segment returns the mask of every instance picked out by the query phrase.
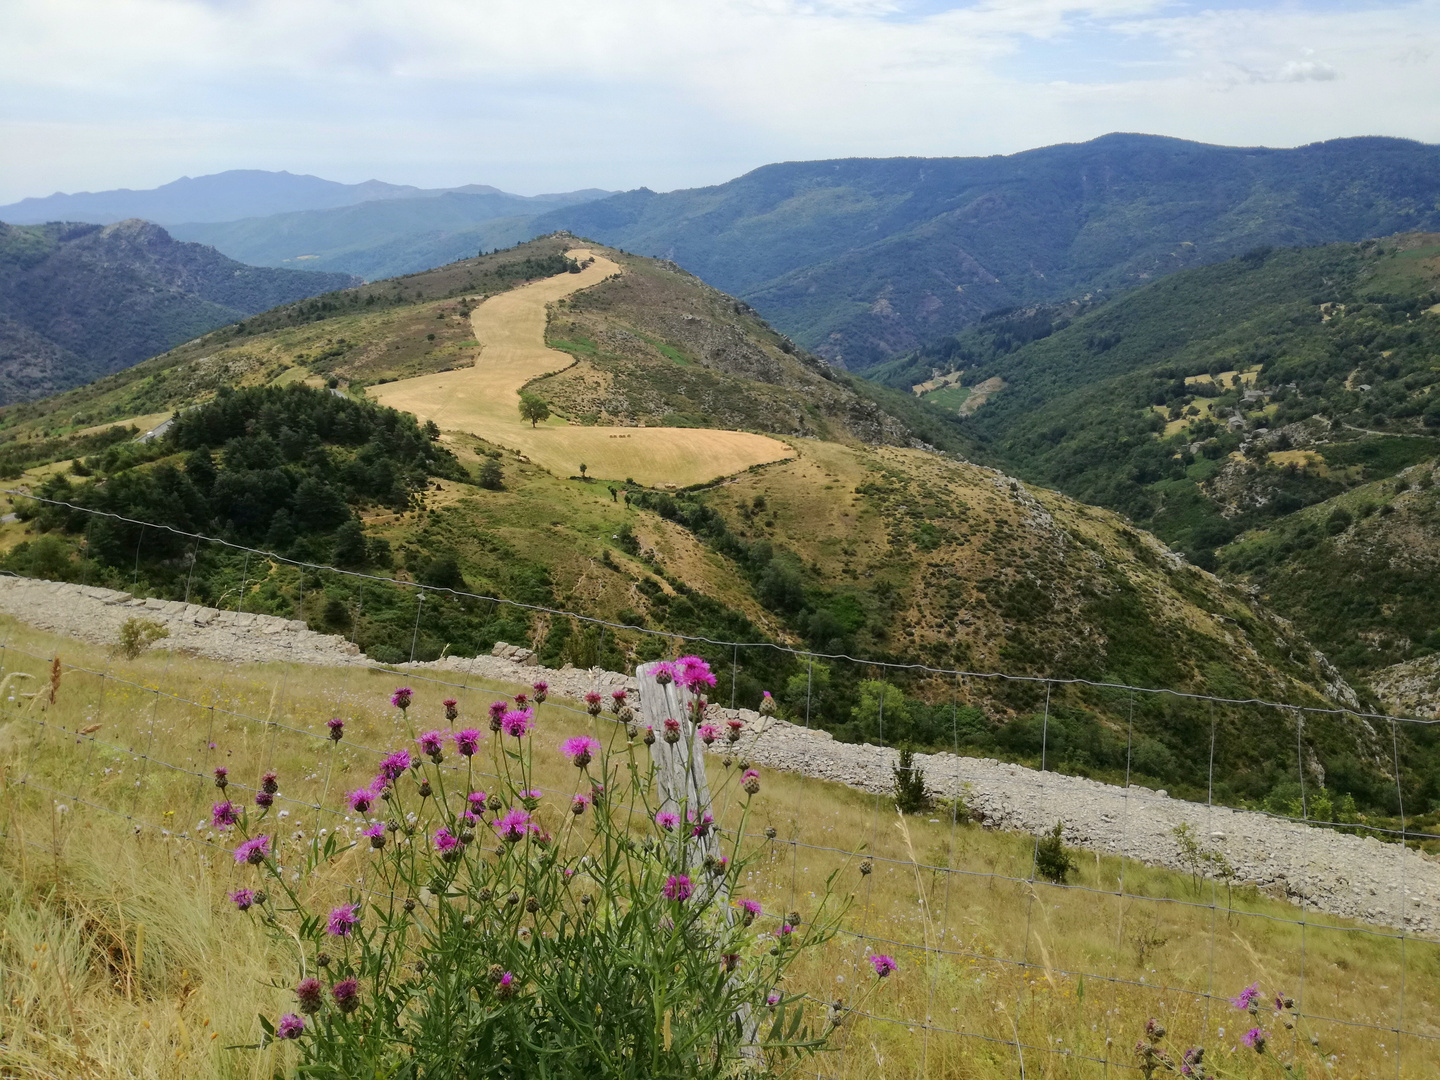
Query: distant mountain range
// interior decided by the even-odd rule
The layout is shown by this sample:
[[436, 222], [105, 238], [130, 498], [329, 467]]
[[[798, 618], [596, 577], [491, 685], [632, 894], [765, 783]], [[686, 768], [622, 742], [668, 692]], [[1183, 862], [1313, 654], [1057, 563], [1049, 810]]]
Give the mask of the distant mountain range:
[[351, 275], [246, 266], [199, 244], [178, 242], [157, 225], [136, 219], [108, 225], [68, 223], [22, 226], [0, 223], [0, 404], [39, 397], [88, 382], [131, 365], [206, 332], [275, 306], [360, 283]]
[[861, 372], [964, 326], [995, 309], [1130, 287], [1185, 267], [1216, 262], [1261, 245], [1300, 246], [1440, 228], [1440, 147], [1399, 139], [1354, 137], [1290, 149], [1220, 147], [1155, 136], [1112, 134], [1085, 143], [1054, 146], [1002, 157], [854, 159], [773, 164], [713, 187], [658, 194], [645, 188], [543, 215], [530, 224], [537, 234], [561, 228], [639, 253], [670, 258], [710, 283], [747, 300], [778, 328], [831, 361]]

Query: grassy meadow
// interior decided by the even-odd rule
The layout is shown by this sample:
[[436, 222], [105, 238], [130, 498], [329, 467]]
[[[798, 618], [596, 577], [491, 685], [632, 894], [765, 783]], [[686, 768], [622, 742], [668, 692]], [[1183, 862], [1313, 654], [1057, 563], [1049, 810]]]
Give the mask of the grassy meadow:
[[[295, 972], [255, 918], [236, 912], [225, 894], [249, 880], [209, 825], [213, 767], [229, 768], [231, 797], [243, 800], [266, 768], [278, 771], [281, 791], [269, 827], [290, 859], [318, 829], [350, 833], [340, 796], [372, 777], [379, 752], [409, 743], [408, 727], [387, 699], [400, 682], [416, 687], [410, 724], [436, 726], [444, 697], [457, 697], [462, 720], [479, 721], [496, 695], [523, 688], [473, 682], [463, 686], [365, 668], [236, 667], [154, 650], [134, 661], [2, 620], [0, 659], [0, 1077], [262, 1077], [289, 1067], [284, 1043], [259, 1049], [260, 1022], [292, 1007]], [[744, 888], [771, 912], [811, 912], [830, 872], [855, 899], [842, 932], [795, 975], [819, 1002], [841, 999], [853, 1009], [818, 1070], [831, 1077], [1091, 1077], [1135, 1071], [1134, 1046], [1150, 1016], [1164, 1022], [1174, 1054], [1199, 1043], [1221, 1076], [1279, 1076], [1283, 1067], [1239, 1044], [1252, 1019], [1225, 1001], [1251, 982], [1295, 997], [1306, 1018], [1291, 1032], [1261, 1010], [1274, 1051], [1308, 1077], [1440, 1077], [1440, 945], [1318, 916], [1243, 889], [1229, 897], [1183, 875], [1083, 852], [1067, 888], [1031, 881], [1032, 839], [954, 822], [947, 810], [900, 820], [884, 798], [767, 769], [749, 828], [768, 850]], [[553, 747], [569, 735], [592, 732], [614, 748], [626, 743], [621, 727], [554, 700], [537, 713], [536, 771], [556, 824], [578, 775]], [[301, 886], [316, 900], [367, 884], [368, 849], [346, 848]], [[895, 955], [900, 971], [878, 985], [864, 963], [869, 950]], [[323, 737], [327, 718], [346, 719], [346, 739], [334, 746]], [[62, 660], [54, 705], [48, 708], [53, 657]], [[716, 817], [732, 821], [739, 807], [725, 803]]]

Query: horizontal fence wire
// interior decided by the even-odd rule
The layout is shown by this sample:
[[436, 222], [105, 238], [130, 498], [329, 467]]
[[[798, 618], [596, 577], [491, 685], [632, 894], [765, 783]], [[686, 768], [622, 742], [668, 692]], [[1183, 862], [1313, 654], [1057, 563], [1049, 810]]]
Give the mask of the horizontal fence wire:
[[[237, 552], [310, 571], [325, 572], [396, 588], [413, 589], [422, 597], [429, 592], [506, 606], [533, 613], [563, 617], [610, 630], [622, 630], [679, 641], [700, 643], [730, 649], [733, 657], [731, 676], [732, 694], [735, 687], [741, 649], [772, 650], [812, 664], [816, 661], [845, 662], [877, 670], [915, 672], [952, 678], [958, 686], [962, 680], [996, 680], [1045, 686], [1047, 694], [1056, 687], [1071, 685], [1123, 692], [1133, 695], [1165, 696], [1214, 705], [1275, 710], [1296, 718], [1298, 739], [1301, 718], [1308, 715], [1340, 717], [1389, 723], [1393, 734], [1400, 725], [1435, 725], [1440, 719], [1424, 719], [1336, 706], [1296, 705], [1259, 698], [1227, 697], [1161, 687], [1146, 687], [1091, 679], [1014, 674], [997, 671], [969, 671], [923, 664], [858, 658], [847, 654], [810, 651], [768, 641], [734, 642], [697, 635], [676, 634], [549, 607], [360, 572], [292, 558], [218, 538], [73, 504], [62, 500], [45, 499], [14, 489], [0, 489], [8, 494], [195, 540], [197, 552], [201, 543], [210, 543]], [[1240, 910], [1218, 904], [1217, 879], [1208, 876], [1212, 899], [1209, 904], [1175, 897], [1152, 897], [1125, 891], [1123, 870], [1126, 860], [1143, 862], [1123, 849], [1120, 853], [1122, 874], [1118, 891], [1081, 884], [1038, 882], [1033, 865], [1029, 877], [998, 871], [993, 865], [988, 872], [954, 865], [953, 831], [959, 816], [952, 807], [950, 822], [952, 834], [950, 865], [938, 865], [915, 857], [899, 858], [868, 850], [859, 851], [805, 841], [797, 834], [790, 839], [766, 838], [767, 842], [781, 848], [790, 844], [795, 863], [801, 850], [841, 856], [848, 860], [862, 859], [944, 878], [947, 908], [950, 882], [961, 878], [1003, 883], [1027, 889], [1033, 906], [1037, 885], [1048, 889], [1160, 906], [1211, 912], [1210, 946], [1213, 960], [1216, 915], [1222, 911], [1230, 918], [1253, 919], [1301, 928], [1301, 970], [1296, 1017], [1303, 1020], [1373, 1031], [1432, 1043], [1440, 1041], [1440, 1037], [1404, 1027], [1405, 1008], [1404, 985], [1402, 980], [1399, 1018], [1393, 1025], [1326, 1015], [1304, 1005], [1304, 955], [1307, 947], [1305, 929], [1399, 942], [1403, 969], [1406, 942], [1435, 943], [1407, 932], [1403, 921], [1397, 933], [1368, 926], [1338, 926], [1310, 921], [1306, 904], [1302, 904], [1298, 919], [1265, 913]], [[941, 930], [936, 941], [911, 942], [871, 931], [866, 904], [867, 919], [859, 931], [844, 926], [837, 931], [840, 937], [857, 942], [865, 952], [875, 945], [932, 956], [959, 959], [1020, 971], [1023, 980], [1031, 972], [1093, 981], [1100, 986], [1135, 988], [1159, 994], [1175, 995], [1205, 1005], [1207, 1021], [1209, 1004], [1229, 1004], [1229, 998], [1210, 989], [1202, 990], [1124, 977], [1113, 971], [1109, 973], [1070, 968], [1049, 963], [1036, 963], [1030, 959], [1028, 929], [1024, 959], [996, 955], [978, 950], [951, 947], [943, 940], [949, 931]], [[1035, 1044], [1022, 1039], [1017, 1028], [1013, 1039], [933, 1023], [928, 1012], [924, 1020], [890, 1016], [857, 1007], [841, 1007], [844, 1014], [906, 1027], [909, 1031], [974, 1040], [1010, 1048], [1019, 1056], [1020, 1074], [1025, 1075], [1024, 1053], [1042, 1053], [1133, 1072], [1144, 1070], [1130, 1061], [1083, 1054], [1068, 1048]], [[318, 732], [282, 722], [273, 716], [260, 717], [240, 710], [202, 702], [158, 685], [150, 686], [104, 671], [67, 664], [65, 669], [154, 696], [157, 717], [161, 699], [217, 716], [255, 725], [271, 733], [273, 754], [275, 734], [300, 735], [321, 743], [333, 743], [327, 732]], [[30, 787], [51, 797], [58, 805], [62, 799], [124, 820], [132, 825], [136, 834], [152, 831], [164, 839], [196, 845], [198, 850], [229, 856], [229, 845], [146, 819], [134, 812], [101, 803], [76, 792], [63, 792], [41, 781], [28, 771], [12, 785]], [[191, 777], [202, 782], [212, 780], [214, 775], [166, 760], [160, 756], [72, 730], [39, 717], [21, 713], [17, 718], [26, 720], [43, 734], [48, 730], [81, 740], [148, 765], [152, 761], [172, 774]], [[345, 665], [357, 672], [386, 673], [408, 681], [479, 695], [494, 694], [496, 698], [514, 702], [513, 694], [459, 682], [407, 665], [389, 665], [371, 661]], [[1398, 839], [1401, 844], [1440, 836], [1406, 827], [1403, 809], [1398, 830], [1360, 823], [1341, 823], [1260, 811], [1265, 817], [1311, 826], [1327, 826], [1346, 832]], [[277, 793], [276, 800], [297, 811], [316, 811], [316, 833], [327, 834], [319, 828], [321, 812], [344, 822], [336, 830], [355, 824], [344, 811]], [[7, 651], [44, 665], [56, 660], [9, 643], [0, 648], [0, 658]], [[546, 705], [591, 720], [589, 711], [567, 703], [563, 696], [551, 696]], [[346, 739], [344, 746], [380, 758], [391, 751]], [[1047, 771], [1044, 764], [1048, 741], [1048, 706], [1041, 747], [1042, 768], [1034, 774], [1037, 784]], [[485, 782], [502, 779], [490, 771], [473, 769], [473, 762], [468, 768], [472, 777]], [[48, 845], [17, 836], [28, 847], [49, 852]], [[350, 883], [346, 886], [368, 896], [388, 896]], [[1307, 806], [1304, 797], [1304, 768], [1297, 752], [1303, 806]], [[877, 828], [882, 801], [877, 791], [873, 812]], [[810, 721], [810, 685], [806, 683], [806, 730]], [[439, 768], [454, 773], [468, 771], [452, 762]], [[1127, 748], [1127, 788], [1120, 789], [1128, 809], [1129, 752]], [[832, 1003], [808, 994], [808, 999], [818, 1006], [832, 1007]], [[237, 792], [257, 791], [237, 780], [233, 783]], [[499, 676], [479, 676], [487, 681], [518, 681]], [[881, 704], [881, 746], [885, 727], [883, 700]], [[743, 838], [761, 840], [760, 833], [746, 832]], [[765, 912], [761, 918], [780, 920], [774, 913]], [[1308, 828], [1300, 843], [1308, 844], [1311, 839]], [[1397, 755], [1395, 780], [1398, 788], [1400, 776]], [[957, 741], [955, 758], [963, 762]], [[1128, 918], [1121, 907], [1120, 926]], [[8, 826], [0, 836], [11, 839]], [[304, 830], [297, 830], [294, 837], [305, 837]], [[140, 549], [137, 545], [136, 564], [138, 569]], [[152, 716], [151, 740], [156, 718]], [[635, 807], [619, 807], [633, 813]], [[1213, 803], [1213, 774], [1210, 795]], [[197, 830], [204, 831], [203, 819]], [[795, 885], [792, 879], [792, 905]], [[1214, 752], [1212, 729], [1212, 762]]]

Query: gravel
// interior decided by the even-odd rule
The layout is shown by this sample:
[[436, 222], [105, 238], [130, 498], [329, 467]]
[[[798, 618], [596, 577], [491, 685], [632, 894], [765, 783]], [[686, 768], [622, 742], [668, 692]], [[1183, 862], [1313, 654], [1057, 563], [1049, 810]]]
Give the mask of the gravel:
[[[933, 797], [962, 799], [972, 815], [987, 827], [1039, 833], [1063, 821], [1065, 842], [1077, 847], [1132, 858], [1148, 864], [1185, 870], [1173, 830], [1187, 823], [1205, 847], [1223, 853], [1235, 871], [1237, 883], [1252, 883], [1269, 894], [1306, 908], [1434, 938], [1440, 935], [1440, 861], [1395, 844], [1243, 811], [1183, 801], [1140, 787], [1121, 788], [1091, 780], [984, 759], [942, 754], [915, 754]], [[163, 624], [171, 635], [153, 646], [232, 663], [290, 662], [311, 664], [377, 666], [343, 637], [314, 633], [300, 622], [151, 599], [95, 587], [0, 577], [0, 611], [38, 628], [102, 645], [114, 644], [121, 622], [139, 615]], [[710, 706], [709, 713], [717, 722], [736, 717], [748, 727], [735, 753], [763, 765], [882, 794], [890, 792], [898, 753], [894, 749], [836, 742], [827, 734], [747, 711]], [[544, 679], [552, 697], [579, 701], [589, 690], [639, 689], [633, 677], [601, 669], [543, 668], [527, 649], [500, 643], [490, 656], [398, 665], [399, 669], [527, 684]]]

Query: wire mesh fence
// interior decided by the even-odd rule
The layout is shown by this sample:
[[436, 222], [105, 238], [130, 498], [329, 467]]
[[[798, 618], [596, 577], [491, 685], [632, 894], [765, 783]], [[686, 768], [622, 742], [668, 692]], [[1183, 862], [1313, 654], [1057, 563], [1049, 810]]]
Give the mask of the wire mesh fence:
[[[356, 839], [363, 817], [345, 804], [345, 791], [414, 734], [385, 702], [394, 680], [414, 687], [416, 715], [449, 698], [463, 718], [536, 691], [520, 678], [553, 683], [542, 717], [557, 733], [596, 729], [612, 747], [633, 736], [607, 712], [598, 721], [580, 700], [584, 689], [625, 685], [602, 673], [687, 650], [706, 656], [719, 677], [710, 711], [746, 724], [745, 742], [711, 748], [721, 770], [769, 764], [763, 815], [747, 828], [767, 857], [748, 888], [763, 896], [766, 919], [802, 915], [833, 872], [856, 897], [836, 943], [797, 976], [819, 1010], [844, 1014], [836, 1052], [818, 1059], [821, 1076], [1099, 1075], [1180, 1069], [1181, 1053], [1145, 1030], [1153, 1018], [1186, 1043], [1208, 1048], [1210, 1067], [1248, 1075], [1263, 1059], [1244, 1040], [1259, 1028], [1278, 1062], [1335, 1075], [1439, 1076], [1440, 868], [1425, 852], [1436, 840], [1426, 778], [1406, 765], [1436, 723], [1298, 697], [1290, 702], [1042, 675], [966, 671], [813, 652], [774, 642], [731, 642], [666, 634], [538, 605], [355, 572], [119, 518], [132, 559], [128, 586], [181, 604], [153, 610], [169, 626], [209, 619], [208, 611], [302, 620], [334, 635], [296, 664], [278, 644], [220, 662], [162, 647], [129, 662], [97, 643], [111, 632], [92, 616], [102, 606], [116, 620], [152, 611], [65, 594], [97, 644], [71, 647], [14, 625], [0, 648], [0, 691], [13, 754], [5, 779], [6, 842], [13, 860], [59, 864], [84, 839], [75, 833], [105, 819], [149, 853], [187, 851], [217, 906], [237, 875], [226, 837], [208, 820], [216, 769], [227, 769], [228, 795], [253, 799], [272, 770], [282, 779], [269, 811], [278, 837], [298, 846], [320, 835]], [[563, 669], [503, 667], [445, 651], [443, 637], [467, 619], [541, 651], [554, 625], [568, 624]], [[380, 883], [345, 860], [321, 871], [333, 885], [370, 896]], [[901, 965], [882, 993], [863, 992], [866, 956], [884, 952]], [[381, 621], [407, 646], [377, 658], [345, 649], [372, 632]], [[471, 763], [448, 763], [458, 783], [484, 786], [497, 778]], [[558, 771], [540, 780], [546, 798], [568, 800], [572, 780]], [[264, 620], [233, 628], [239, 642], [278, 637]], [[1256, 981], [1268, 996], [1254, 1013], [1232, 1002]], [[1342, 790], [1323, 758], [1364, 774]], [[758, 711], [767, 692], [777, 704], [773, 720]], [[345, 721], [345, 738], [331, 739], [330, 717]], [[168, 561], [168, 582], [148, 569]]]

